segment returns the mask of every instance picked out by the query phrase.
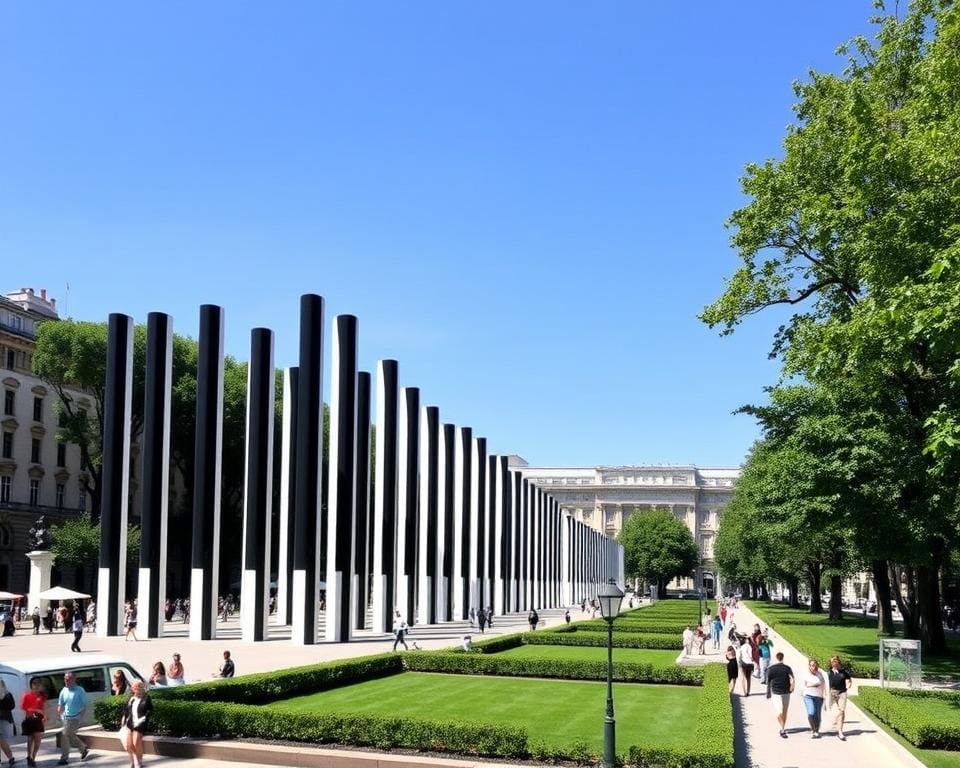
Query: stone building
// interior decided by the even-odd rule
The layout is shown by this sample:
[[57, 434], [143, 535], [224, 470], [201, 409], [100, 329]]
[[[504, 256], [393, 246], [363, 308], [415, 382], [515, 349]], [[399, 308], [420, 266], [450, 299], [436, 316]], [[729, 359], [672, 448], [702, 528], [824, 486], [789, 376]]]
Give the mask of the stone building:
[[714, 541], [724, 508], [731, 498], [740, 468], [703, 468], [691, 465], [673, 466], [531, 467], [521, 457], [515, 456], [510, 459], [513, 467], [555, 497], [575, 518], [610, 536], [618, 535], [627, 517], [636, 512], [654, 508], [667, 509], [687, 525], [699, 547], [701, 562], [693, 577], [674, 580], [668, 588], [677, 590], [694, 590], [701, 586], [709, 596], [721, 592], [720, 576], [713, 557]]
[[[58, 319], [55, 299], [47, 297], [46, 290], [23, 289], [0, 297], [0, 458], [0, 590], [27, 593], [29, 564], [26, 558], [28, 532], [41, 514], [52, 524], [79, 515], [88, 508], [89, 502], [84, 483], [86, 469], [82, 464], [79, 446], [58, 442], [58, 395], [32, 373], [32, 361], [38, 324]], [[94, 397], [79, 391], [69, 392], [79, 407], [94, 412]]]

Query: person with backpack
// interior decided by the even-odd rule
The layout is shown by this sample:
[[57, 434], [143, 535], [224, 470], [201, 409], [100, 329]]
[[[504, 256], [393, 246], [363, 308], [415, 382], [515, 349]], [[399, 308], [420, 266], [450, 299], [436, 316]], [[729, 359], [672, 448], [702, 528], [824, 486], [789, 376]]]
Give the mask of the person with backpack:
[[405, 650], [409, 650], [405, 640], [405, 637], [408, 630], [408, 626], [398, 610], [395, 612], [394, 627], [395, 641], [393, 647], [393, 651], [396, 651], [398, 644], [402, 644]]

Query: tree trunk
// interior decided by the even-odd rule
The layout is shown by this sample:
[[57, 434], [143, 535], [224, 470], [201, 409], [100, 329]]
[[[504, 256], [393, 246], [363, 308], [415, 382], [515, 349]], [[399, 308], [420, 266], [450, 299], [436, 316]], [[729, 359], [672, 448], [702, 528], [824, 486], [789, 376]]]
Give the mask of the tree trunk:
[[823, 613], [823, 607], [821, 597], [821, 567], [819, 563], [814, 563], [807, 566], [807, 576], [811, 594], [809, 612], [815, 614]]
[[844, 617], [842, 605], [842, 578], [839, 574], [835, 573], [830, 577], [829, 619], [835, 621], [842, 621]]
[[[904, 599], [902, 593], [902, 586], [899, 567], [891, 566], [889, 570], [893, 596], [903, 619], [903, 632], [905, 638], [914, 639], [918, 638], [918, 629], [915, 615], [911, 607]], [[908, 584], [908, 593], [913, 592], [912, 579], [909, 568], [905, 568], [905, 573]]]
[[871, 567], [877, 599], [878, 619], [878, 632], [882, 635], [891, 636], [896, 632], [892, 616], [891, 599], [891, 588], [887, 560], [878, 560], [872, 562]]
[[799, 595], [799, 578], [793, 577], [787, 580], [789, 592], [789, 607], [794, 608], [800, 608]]
[[765, 601], [769, 601], [770, 599], [767, 583], [763, 582], [761, 585], [760, 599]]
[[925, 654], [945, 654], [947, 650], [942, 618], [940, 583], [940, 567], [943, 561], [943, 543], [937, 539], [931, 548], [931, 564], [917, 567], [918, 605], [920, 632]]

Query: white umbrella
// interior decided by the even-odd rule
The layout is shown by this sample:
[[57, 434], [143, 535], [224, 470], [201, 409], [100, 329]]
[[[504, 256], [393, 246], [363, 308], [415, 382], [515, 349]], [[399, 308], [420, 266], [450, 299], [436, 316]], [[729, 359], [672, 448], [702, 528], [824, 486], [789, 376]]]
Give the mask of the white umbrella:
[[0, 591], [0, 600], [17, 600], [23, 598], [23, 595], [4, 591]]
[[60, 601], [78, 599], [86, 599], [91, 597], [91, 595], [65, 588], [61, 586], [57, 586], [39, 593], [36, 597], [46, 600], [56, 600]]

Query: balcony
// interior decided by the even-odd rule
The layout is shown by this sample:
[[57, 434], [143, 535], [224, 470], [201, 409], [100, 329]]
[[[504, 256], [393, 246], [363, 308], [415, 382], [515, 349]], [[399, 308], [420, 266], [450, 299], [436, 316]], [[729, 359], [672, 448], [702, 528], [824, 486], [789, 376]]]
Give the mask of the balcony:
[[77, 517], [85, 512], [77, 508], [67, 507], [60, 508], [52, 506], [38, 505], [31, 505], [27, 503], [8, 501], [6, 502], [0, 502], [0, 511], [7, 511], [25, 513], [38, 516], [43, 515], [48, 515], [64, 517]]
[[28, 340], [35, 343], [36, 337], [34, 332], [28, 331], [22, 327], [16, 327], [6, 322], [0, 321], [0, 330]]

